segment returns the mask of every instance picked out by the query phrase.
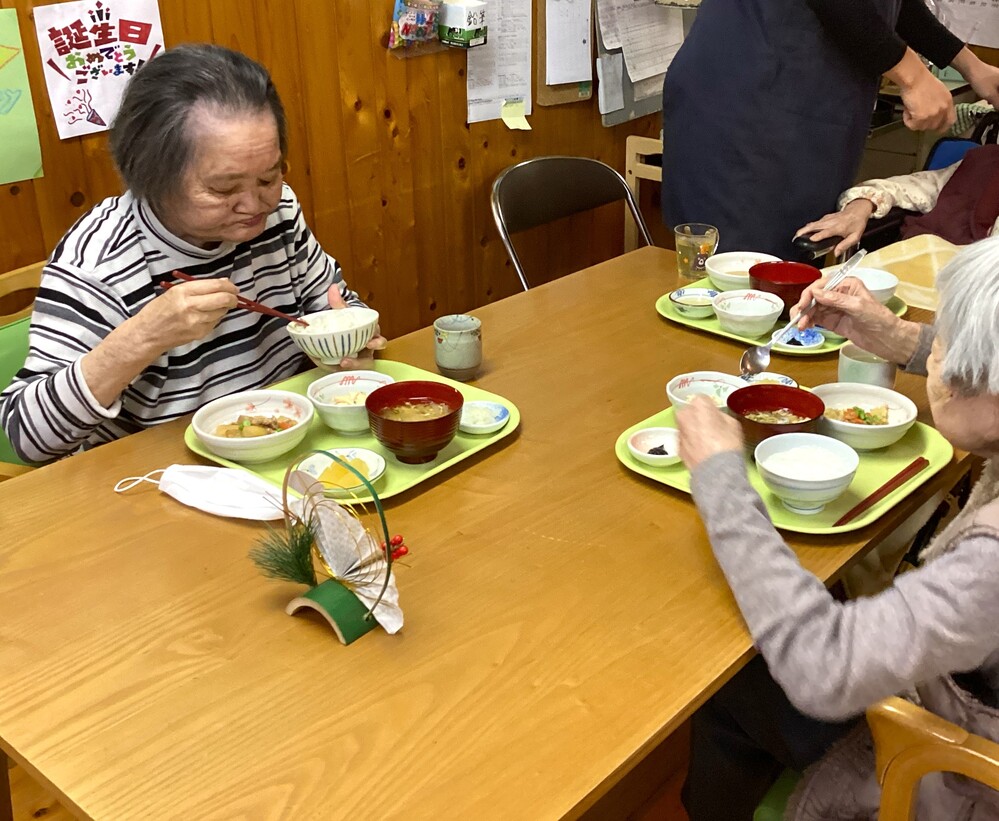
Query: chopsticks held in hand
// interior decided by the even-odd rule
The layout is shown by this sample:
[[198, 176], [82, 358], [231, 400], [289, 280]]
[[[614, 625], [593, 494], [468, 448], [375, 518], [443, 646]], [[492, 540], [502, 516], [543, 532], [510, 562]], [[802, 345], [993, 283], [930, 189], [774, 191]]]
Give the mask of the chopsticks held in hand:
[[[304, 320], [284, 313], [252, 300], [237, 295], [237, 305], [249, 311], [278, 317], [307, 327], [309, 323]], [[180, 271], [175, 271], [174, 276], [184, 281], [195, 281], [195, 278]], [[172, 287], [175, 283], [161, 281], [160, 286], [165, 289]]]
[[876, 490], [844, 514], [832, 526], [837, 527], [848, 523], [904, 484], [928, 466], [930, 461], [923, 457], [917, 457], [914, 461]]

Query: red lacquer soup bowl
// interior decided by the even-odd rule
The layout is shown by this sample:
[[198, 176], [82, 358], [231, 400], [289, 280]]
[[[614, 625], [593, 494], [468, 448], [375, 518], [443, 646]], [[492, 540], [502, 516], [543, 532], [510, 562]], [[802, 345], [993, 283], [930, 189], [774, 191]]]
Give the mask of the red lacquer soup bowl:
[[376, 439], [402, 463], [417, 464], [432, 461], [440, 451], [452, 441], [458, 429], [463, 401], [462, 393], [450, 386], [439, 382], [410, 380], [397, 382], [378, 388], [368, 395], [365, 403], [372, 432]]

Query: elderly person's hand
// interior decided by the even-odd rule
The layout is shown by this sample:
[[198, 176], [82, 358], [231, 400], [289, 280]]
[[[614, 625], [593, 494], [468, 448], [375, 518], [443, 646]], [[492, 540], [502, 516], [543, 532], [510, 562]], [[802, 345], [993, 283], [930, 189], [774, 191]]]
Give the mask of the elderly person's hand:
[[703, 396], [695, 396], [686, 407], [680, 409], [676, 415], [677, 426], [679, 431], [679, 454], [687, 468], [692, 471], [704, 461], [719, 453], [735, 450], [741, 450], [743, 443], [742, 431], [738, 421], [722, 412], [711, 400]]
[[791, 316], [799, 316], [814, 296], [817, 304], [810, 315], [800, 316], [797, 326], [802, 329], [814, 325], [819, 325], [848, 339], [867, 351], [897, 364], [906, 364], [915, 350], [919, 332], [919, 324], [903, 321], [875, 299], [859, 279], [849, 276], [832, 291], [823, 290], [823, 286], [828, 279], [828, 275], [806, 287], [799, 302], [790, 309]]
[[817, 242], [831, 237], [840, 237], [844, 238], [832, 249], [837, 256], [859, 243], [870, 217], [874, 210], [874, 204], [869, 200], [861, 198], [852, 200], [840, 211], [828, 214], [815, 221], [808, 223], [796, 232], [795, 238], [806, 234], [810, 240]]
[[157, 349], [157, 356], [176, 347], [203, 339], [216, 327], [226, 313], [237, 305], [238, 290], [232, 282], [223, 277], [183, 282], [173, 286], [144, 306], [131, 321], [147, 343]]

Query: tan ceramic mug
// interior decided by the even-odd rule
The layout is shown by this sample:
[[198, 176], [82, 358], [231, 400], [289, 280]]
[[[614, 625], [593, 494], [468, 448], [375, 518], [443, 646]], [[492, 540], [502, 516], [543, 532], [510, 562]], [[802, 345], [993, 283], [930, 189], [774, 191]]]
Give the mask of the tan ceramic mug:
[[852, 343], [847, 343], [840, 349], [838, 367], [838, 381], [843, 382], [853, 382], [880, 386], [889, 389], [893, 389], [897, 369], [896, 365], [862, 349]]
[[455, 314], [441, 317], [434, 321], [435, 337], [435, 359], [438, 369], [442, 375], [461, 381], [472, 380], [480, 369], [482, 358], [481, 323], [479, 319], [468, 315]]

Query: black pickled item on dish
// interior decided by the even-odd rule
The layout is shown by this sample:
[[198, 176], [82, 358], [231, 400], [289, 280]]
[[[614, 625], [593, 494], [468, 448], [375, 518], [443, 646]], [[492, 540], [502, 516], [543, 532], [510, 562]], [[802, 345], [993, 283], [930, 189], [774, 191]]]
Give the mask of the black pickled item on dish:
[[668, 451], [666, 450], [665, 445], [658, 445], [648, 450], [648, 454], [653, 455], [670, 455]]

